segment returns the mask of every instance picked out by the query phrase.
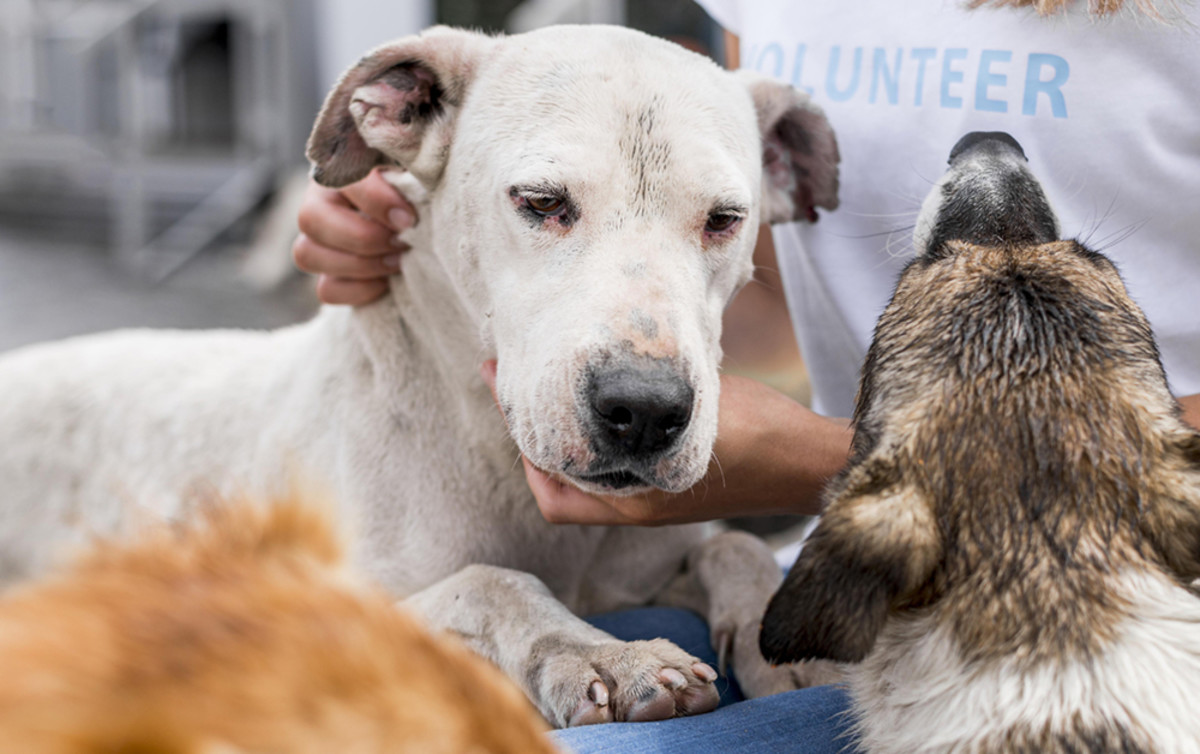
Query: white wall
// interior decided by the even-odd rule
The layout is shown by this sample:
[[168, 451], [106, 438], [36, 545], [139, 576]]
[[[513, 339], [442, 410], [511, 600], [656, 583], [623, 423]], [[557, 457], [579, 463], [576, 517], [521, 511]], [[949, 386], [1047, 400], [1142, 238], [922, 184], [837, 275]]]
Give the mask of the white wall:
[[344, 70], [354, 63], [369, 49], [383, 42], [419, 31], [432, 24], [434, 17], [433, 0], [315, 0], [318, 73], [321, 93], [325, 92], [333, 85]]

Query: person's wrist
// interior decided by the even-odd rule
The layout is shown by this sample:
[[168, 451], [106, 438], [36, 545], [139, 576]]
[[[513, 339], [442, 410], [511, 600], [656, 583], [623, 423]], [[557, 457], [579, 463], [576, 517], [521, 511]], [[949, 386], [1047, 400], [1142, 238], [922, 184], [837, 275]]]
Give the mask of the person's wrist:
[[848, 456], [852, 434], [845, 420], [822, 417], [788, 397], [758, 382], [738, 377], [724, 377], [722, 386], [729, 396], [728, 410], [722, 413], [722, 436], [718, 441], [729, 451], [718, 457], [728, 477], [743, 480], [745, 488], [739, 493], [754, 498], [753, 507], [761, 514], [814, 514], [820, 511], [821, 492], [826, 482], [842, 468]]

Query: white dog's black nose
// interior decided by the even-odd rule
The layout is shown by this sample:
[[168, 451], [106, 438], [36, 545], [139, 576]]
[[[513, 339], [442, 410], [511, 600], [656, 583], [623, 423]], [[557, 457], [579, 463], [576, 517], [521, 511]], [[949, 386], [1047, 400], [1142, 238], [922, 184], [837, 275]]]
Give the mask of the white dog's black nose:
[[602, 452], [629, 458], [642, 458], [666, 450], [680, 437], [690, 421], [695, 392], [668, 362], [654, 361], [644, 365], [615, 367], [594, 371], [589, 381], [588, 395], [596, 429], [595, 438]]

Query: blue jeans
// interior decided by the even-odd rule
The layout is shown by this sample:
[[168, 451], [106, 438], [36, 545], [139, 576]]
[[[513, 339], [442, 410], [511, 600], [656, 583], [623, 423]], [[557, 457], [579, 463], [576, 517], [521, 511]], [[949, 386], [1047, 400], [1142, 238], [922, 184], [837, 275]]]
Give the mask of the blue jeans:
[[[722, 699], [720, 708], [708, 714], [657, 722], [603, 724], [554, 732], [556, 743], [576, 754], [611, 752], [615, 754], [688, 754], [733, 752], [737, 754], [851, 754], [857, 750], [850, 735], [849, 700], [843, 688], [836, 686], [815, 687], [745, 702], [733, 678], [717, 680]], [[708, 629], [703, 620], [688, 611], [665, 608], [645, 608], [588, 618], [591, 623], [623, 640], [665, 637], [715, 667], [717, 660], [709, 642]]]

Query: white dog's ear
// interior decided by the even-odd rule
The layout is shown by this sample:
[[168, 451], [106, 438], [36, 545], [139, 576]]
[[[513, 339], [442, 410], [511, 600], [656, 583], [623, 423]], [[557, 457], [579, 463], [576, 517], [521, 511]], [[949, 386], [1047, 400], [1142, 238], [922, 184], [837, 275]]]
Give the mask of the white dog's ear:
[[838, 165], [840, 158], [833, 130], [821, 109], [805, 94], [788, 85], [777, 82], [750, 71], [740, 70], [738, 74], [744, 81], [755, 103], [763, 148], [763, 221], [772, 224], [797, 220], [817, 221], [816, 206], [831, 210], [838, 206]]
[[436, 183], [444, 167], [453, 133], [455, 117], [481, 59], [493, 48], [496, 40], [483, 34], [439, 27], [377, 47], [346, 72], [329, 95], [316, 121], [306, 149], [313, 177], [320, 184], [337, 188], [361, 179], [376, 165], [394, 165], [406, 168], [428, 187]]

